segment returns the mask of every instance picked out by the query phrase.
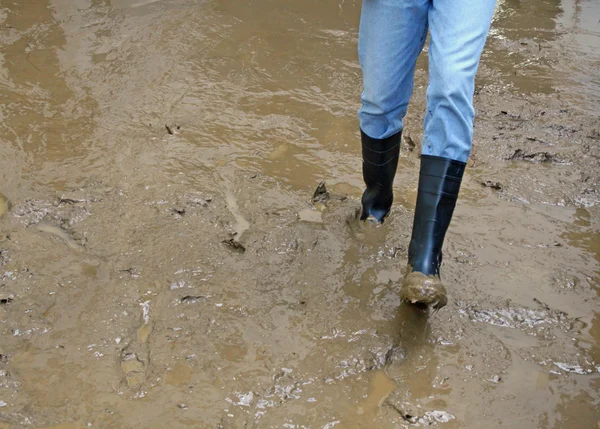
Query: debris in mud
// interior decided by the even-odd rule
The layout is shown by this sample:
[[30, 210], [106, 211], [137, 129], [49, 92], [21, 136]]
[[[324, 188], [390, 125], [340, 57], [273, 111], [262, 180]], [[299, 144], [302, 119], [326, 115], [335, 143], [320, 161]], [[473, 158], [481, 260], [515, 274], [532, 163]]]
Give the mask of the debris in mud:
[[84, 203], [88, 201], [80, 199], [64, 198], [59, 198], [56, 203], [57, 204], [54, 205], [59, 206], [62, 204], [67, 204], [71, 205], [73, 204]]
[[560, 124], [554, 124], [547, 127], [547, 128], [557, 132], [559, 137], [570, 137], [574, 134], [581, 130], [574, 127], [568, 127], [564, 125]]
[[[542, 248], [555, 248], [564, 246], [559, 242], [553, 242], [555, 243], [545, 244], [538, 244], [538, 245], [534, 247]], [[528, 247], [533, 247], [535, 246], [525, 246]]]
[[565, 332], [569, 332], [574, 328], [573, 319], [569, 318], [567, 314], [559, 310], [555, 310], [551, 309], [536, 298], [535, 302], [542, 306], [544, 310], [535, 310], [531, 309], [514, 307], [481, 309], [470, 306], [459, 309], [459, 313], [468, 317], [475, 322], [485, 323], [496, 326], [517, 329], [521, 330], [529, 334], [539, 336], [552, 336], [550, 328], [558, 328]]
[[402, 137], [406, 145], [406, 147], [409, 152], [413, 152], [414, 150], [417, 146], [415, 142], [413, 140], [408, 132], [404, 132]]
[[[571, 364], [560, 362], [553, 362], [553, 364], [563, 371], [568, 373], [572, 373], [580, 375], [584, 375], [591, 374], [595, 372], [596, 368], [591, 367], [585, 368], [580, 365], [575, 364]], [[550, 371], [553, 372], [555, 371]]]
[[170, 126], [166, 124], [165, 123], [165, 127], [169, 135], [171, 135], [178, 134], [180, 129], [180, 125]]
[[241, 243], [233, 237], [226, 240], [224, 240], [221, 242], [227, 245], [232, 249], [240, 253], [244, 253], [246, 251], [246, 247]]
[[145, 365], [143, 361], [141, 361], [135, 353], [127, 353], [122, 356], [121, 362], [121, 368], [125, 374], [127, 385], [131, 388], [140, 386], [143, 382], [145, 378]]
[[535, 302], [541, 306], [546, 310], [550, 310], [550, 308], [549, 306], [538, 299], [534, 297], [533, 300]]
[[496, 182], [488, 180], [480, 183], [485, 187], [486, 187], [497, 190], [502, 190], [503, 187], [501, 183], [496, 181]]
[[314, 204], [316, 202], [320, 202], [324, 203], [330, 199], [330, 195], [326, 187], [326, 183], [322, 180], [318, 185], [313, 195], [313, 196], [312, 200]]
[[[7, 263], [8, 257], [8, 253], [6, 249], [0, 249], [0, 266], [4, 265]], [[3, 241], [0, 236], [0, 242], [2, 242]]]
[[554, 154], [547, 152], [538, 152], [528, 153], [521, 149], [516, 149], [512, 155], [505, 159], [512, 161], [519, 160], [534, 162], [543, 163], [562, 163], [562, 161]]
[[182, 297], [180, 301], [183, 303], [189, 304], [193, 304], [203, 299], [205, 299], [205, 296], [199, 295], [197, 296], [187, 295], [183, 297]]
[[0, 293], [0, 305], [5, 304], [7, 304], [13, 301], [14, 297], [14, 295], [10, 294], [4, 294]]
[[549, 146], [553, 146], [553, 143], [547, 141], [539, 138], [537, 137], [527, 137], [525, 138], [529, 141], [537, 142], [543, 145]]
[[186, 212], [187, 211], [183, 208], [184, 209], [171, 208], [170, 211], [175, 214], [180, 216], [184, 216]]
[[0, 216], [1, 216], [10, 210], [10, 204], [8, 199], [4, 194], [0, 193]]
[[414, 407], [414, 406], [405, 401], [399, 404], [399, 401], [389, 398], [383, 403], [399, 414], [402, 419], [407, 422], [414, 425], [432, 426], [438, 423], [446, 423], [455, 419], [455, 416], [444, 411], [438, 410], [434, 410], [422, 412], [421, 406]]
[[593, 129], [590, 134], [585, 137], [596, 140], [600, 140], [600, 131]]
[[504, 115], [514, 119], [519, 119], [521, 118], [521, 114], [516, 115], [516, 114], [511, 113], [505, 110], [501, 110], [500, 113], [502, 115]]
[[139, 278], [141, 273], [140, 272], [138, 269], [132, 267], [130, 268], [119, 270], [119, 272], [131, 274], [129, 275], [133, 278]]
[[186, 410], [190, 407], [186, 404], [184, 403], [181, 403], [177, 404], [177, 407], [184, 410]]
[[185, 287], [186, 282], [183, 280], [182, 280], [171, 283], [169, 288], [170, 290], [174, 290], [179, 289]]
[[401, 418], [405, 421], [413, 424], [417, 422], [418, 417], [414, 415], [413, 414], [412, 412], [408, 411], [408, 412], [404, 410], [404, 407], [397, 405], [391, 400], [388, 398], [384, 403], [384, 405], [386, 405], [393, 409], [394, 411], [398, 413]]
[[402, 255], [407, 252], [406, 246], [402, 245], [396, 245], [389, 248], [386, 253], [389, 258], [396, 258], [399, 256], [397, 255]]
[[490, 379], [490, 383], [491, 382], [495, 384], [499, 384], [498, 383], [502, 382], [502, 377], [499, 375], [495, 375]]

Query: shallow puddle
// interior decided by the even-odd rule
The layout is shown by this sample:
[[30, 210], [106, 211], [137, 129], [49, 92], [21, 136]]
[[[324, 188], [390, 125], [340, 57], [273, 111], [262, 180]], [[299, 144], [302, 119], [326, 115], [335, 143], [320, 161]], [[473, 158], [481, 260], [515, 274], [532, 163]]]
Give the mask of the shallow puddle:
[[[4, 101], [0, 130], [0, 428], [301, 428], [515, 427], [549, 429], [595, 427], [600, 419], [600, 294], [600, 151], [597, 107], [600, 102], [598, 4], [595, 0], [500, 0], [477, 80], [475, 144], [453, 223], [446, 239], [442, 278], [450, 294], [449, 306], [432, 315], [399, 303], [398, 287], [403, 275], [416, 194], [427, 76], [426, 51], [419, 59], [395, 185], [395, 203], [390, 217], [380, 226], [357, 221], [362, 182], [357, 112], [362, 84], [356, 49], [361, 2], [144, 0], [74, 1], [7, 2], [0, 11], [0, 95]], [[326, 182], [329, 198], [312, 201], [319, 182]]]

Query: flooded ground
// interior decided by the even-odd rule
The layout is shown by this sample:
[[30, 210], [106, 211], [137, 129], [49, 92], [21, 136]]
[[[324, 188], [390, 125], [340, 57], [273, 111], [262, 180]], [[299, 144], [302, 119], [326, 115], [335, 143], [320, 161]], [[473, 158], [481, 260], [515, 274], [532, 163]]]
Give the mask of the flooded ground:
[[[398, 301], [398, 287], [405, 261], [415, 198], [426, 79], [426, 53], [420, 58], [395, 189], [397, 196], [391, 219], [379, 229], [355, 221], [362, 187], [357, 112], [362, 80], [356, 52], [359, 2], [351, 0], [214, 1], [200, 0], [2, 0], [0, 14], [0, 428], [406, 428], [428, 426], [447, 428], [596, 428], [600, 418], [600, 7], [596, 0], [500, 0], [477, 82], [475, 144], [455, 218], [446, 241], [443, 275], [450, 294], [450, 305], [430, 318]], [[312, 204], [313, 190], [325, 180], [332, 196], [326, 203]]]

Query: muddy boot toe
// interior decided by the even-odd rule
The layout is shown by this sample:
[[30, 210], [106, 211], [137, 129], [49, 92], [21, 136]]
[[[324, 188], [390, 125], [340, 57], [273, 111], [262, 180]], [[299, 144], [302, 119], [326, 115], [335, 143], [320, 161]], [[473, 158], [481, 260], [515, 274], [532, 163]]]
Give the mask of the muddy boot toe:
[[401, 300], [413, 304], [417, 304], [429, 306], [435, 310], [439, 310], [447, 304], [447, 295], [446, 290], [438, 275], [426, 275], [422, 273], [411, 271], [409, 266], [409, 270], [403, 281], [400, 293]]

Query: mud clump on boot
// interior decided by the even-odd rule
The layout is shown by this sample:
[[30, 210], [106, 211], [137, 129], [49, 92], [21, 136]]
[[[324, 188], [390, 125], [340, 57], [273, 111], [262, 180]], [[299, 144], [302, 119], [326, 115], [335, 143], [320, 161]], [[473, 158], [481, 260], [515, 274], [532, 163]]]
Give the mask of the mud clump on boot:
[[403, 280], [400, 296], [401, 299], [412, 304], [418, 304], [427, 306], [431, 306], [435, 310], [439, 310], [447, 304], [447, 292], [438, 275], [427, 275], [415, 271], [409, 266], [406, 274]]

